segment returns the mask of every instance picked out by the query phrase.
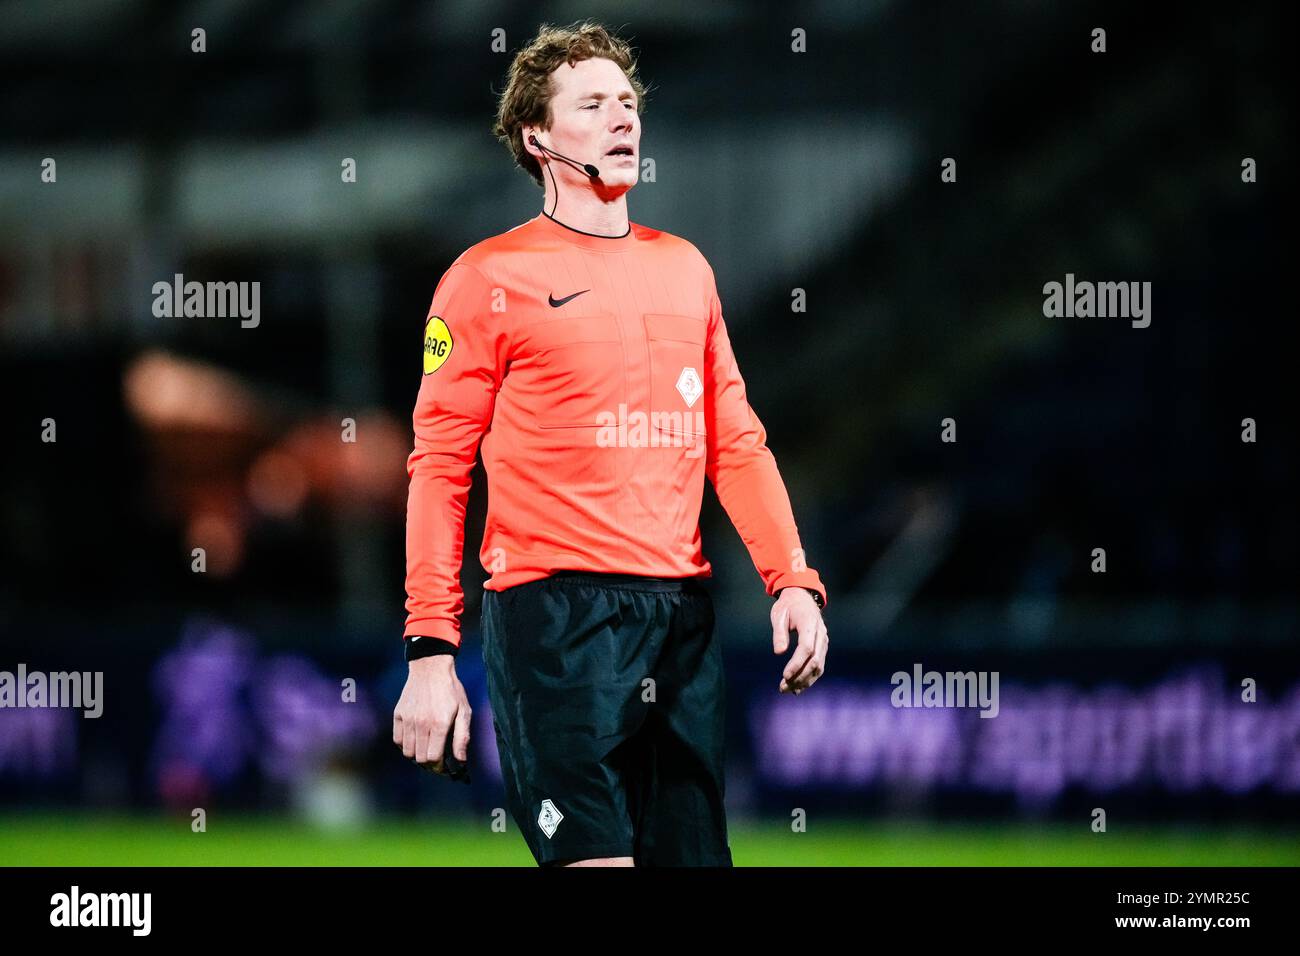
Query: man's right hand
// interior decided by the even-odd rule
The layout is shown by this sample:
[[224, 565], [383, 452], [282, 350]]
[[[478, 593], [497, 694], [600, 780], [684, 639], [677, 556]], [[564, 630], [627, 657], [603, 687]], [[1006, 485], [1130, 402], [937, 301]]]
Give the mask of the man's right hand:
[[443, 760], [449, 731], [452, 735], [452, 754], [459, 761], [467, 764], [472, 712], [463, 686], [455, 674], [454, 656], [445, 654], [420, 658], [409, 662], [407, 680], [394, 712], [393, 725], [393, 739], [406, 756], [425, 768], [439, 774], [448, 774]]

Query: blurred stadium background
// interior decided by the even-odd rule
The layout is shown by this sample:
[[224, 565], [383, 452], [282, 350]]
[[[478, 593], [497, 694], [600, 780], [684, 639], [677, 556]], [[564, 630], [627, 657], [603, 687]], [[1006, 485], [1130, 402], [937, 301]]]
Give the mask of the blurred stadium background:
[[[467, 536], [465, 647], [457, 665], [476, 712], [469, 788], [417, 771], [390, 744], [390, 715], [402, 682], [404, 472], [425, 312], [440, 274], [465, 247], [534, 216], [542, 196], [488, 131], [510, 56], [542, 23], [598, 18], [633, 41], [650, 88], [642, 147], [658, 174], [629, 193], [631, 219], [690, 238], [712, 262], [741, 369], [788, 486], [807, 550], [831, 591], [829, 675], [798, 701], [781, 697], [759, 578], [709, 489], [702, 526], [728, 666], [729, 802], [737, 864], [1300, 863], [1300, 696], [1293, 354], [1294, 22], [1287, 5], [1101, 4], [839, 2], [778, 4], [189, 0], [0, 2], [0, 371], [7, 433], [0, 487], [0, 669], [103, 671], [104, 716], [90, 721], [69, 710], [0, 709], [0, 863], [532, 864], [514, 825], [493, 833], [492, 810], [503, 805], [477, 635], [484, 477], [476, 472]], [[999, 671], [1001, 713], [891, 708], [889, 674], [924, 668]], [[1153, 282], [1153, 321], [1043, 318], [1041, 286], [1070, 272], [1083, 279]], [[260, 281], [262, 320], [155, 318], [151, 286], [178, 273], [197, 281]], [[957, 158], [958, 183], [940, 184], [939, 162]], [[1107, 29], [1109, 52], [1089, 53], [1091, 29]], [[957, 444], [938, 441], [942, 418], [958, 420]], [[1259, 182], [1241, 183], [1244, 156], [1259, 161]], [[807, 30], [808, 53], [789, 52], [793, 28]], [[206, 29], [207, 53], [190, 53], [192, 28]], [[1089, 571], [1094, 547], [1107, 549], [1107, 573]], [[341, 419], [356, 419], [357, 443], [340, 442]], [[57, 184], [40, 182], [43, 158], [57, 160]], [[191, 548], [206, 548], [207, 572], [191, 572]], [[190, 833], [193, 808], [206, 809], [207, 833]], [[1258, 681], [1258, 702], [1240, 701], [1242, 679]], [[807, 290], [808, 312], [790, 312], [794, 287]], [[1244, 417], [1258, 421], [1258, 442], [1240, 441]], [[1107, 833], [1090, 832], [1094, 807], [1107, 810]], [[356, 159], [357, 183], [341, 183], [342, 159]], [[57, 421], [57, 443], [40, 441], [43, 419]], [[357, 701], [339, 701], [344, 679], [356, 680]]]

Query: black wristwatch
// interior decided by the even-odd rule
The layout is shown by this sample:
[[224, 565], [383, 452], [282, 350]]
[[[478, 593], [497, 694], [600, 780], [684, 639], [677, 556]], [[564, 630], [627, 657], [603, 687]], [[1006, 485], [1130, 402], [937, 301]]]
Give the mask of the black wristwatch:
[[456, 657], [459, 650], [459, 646], [443, 639], [424, 636], [412, 636], [405, 639], [405, 658], [407, 662], [431, 656], [446, 654]]
[[[825, 605], [825, 602], [820, 592], [810, 588], [802, 588], [811, 594], [819, 609], [824, 609]], [[787, 588], [780, 588], [777, 593], [778, 598], [781, 592]]]

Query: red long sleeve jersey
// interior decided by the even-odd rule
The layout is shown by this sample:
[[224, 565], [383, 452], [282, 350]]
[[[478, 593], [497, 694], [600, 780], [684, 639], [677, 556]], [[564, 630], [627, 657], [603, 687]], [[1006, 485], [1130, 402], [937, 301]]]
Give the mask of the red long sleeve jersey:
[[802, 586], [827, 596], [817, 572], [806, 565], [788, 496], [759, 420], [751, 408], [727, 335], [712, 269], [695, 246], [682, 238], [635, 224], [620, 238], [578, 232], [543, 214], [469, 248], [449, 267], [436, 288], [424, 328], [424, 370], [413, 415], [414, 448], [409, 458], [405, 636], [431, 636], [459, 644], [463, 596], [459, 582], [470, 475], [480, 441], [488, 485], [488, 510], [480, 559], [491, 576], [484, 586], [498, 591], [565, 569], [672, 577], [708, 576], [712, 570], [702, 554], [698, 520], [706, 474], [750, 554], [770, 596], [784, 586]]

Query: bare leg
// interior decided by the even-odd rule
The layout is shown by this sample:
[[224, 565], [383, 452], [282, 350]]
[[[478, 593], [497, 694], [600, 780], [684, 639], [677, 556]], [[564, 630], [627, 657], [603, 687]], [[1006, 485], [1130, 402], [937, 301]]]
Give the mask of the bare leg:
[[634, 865], [633, 858], [629, 856], [623, 857], [597, 858], [567, 862], [563, 866], [622, 866], [631, 867]]

